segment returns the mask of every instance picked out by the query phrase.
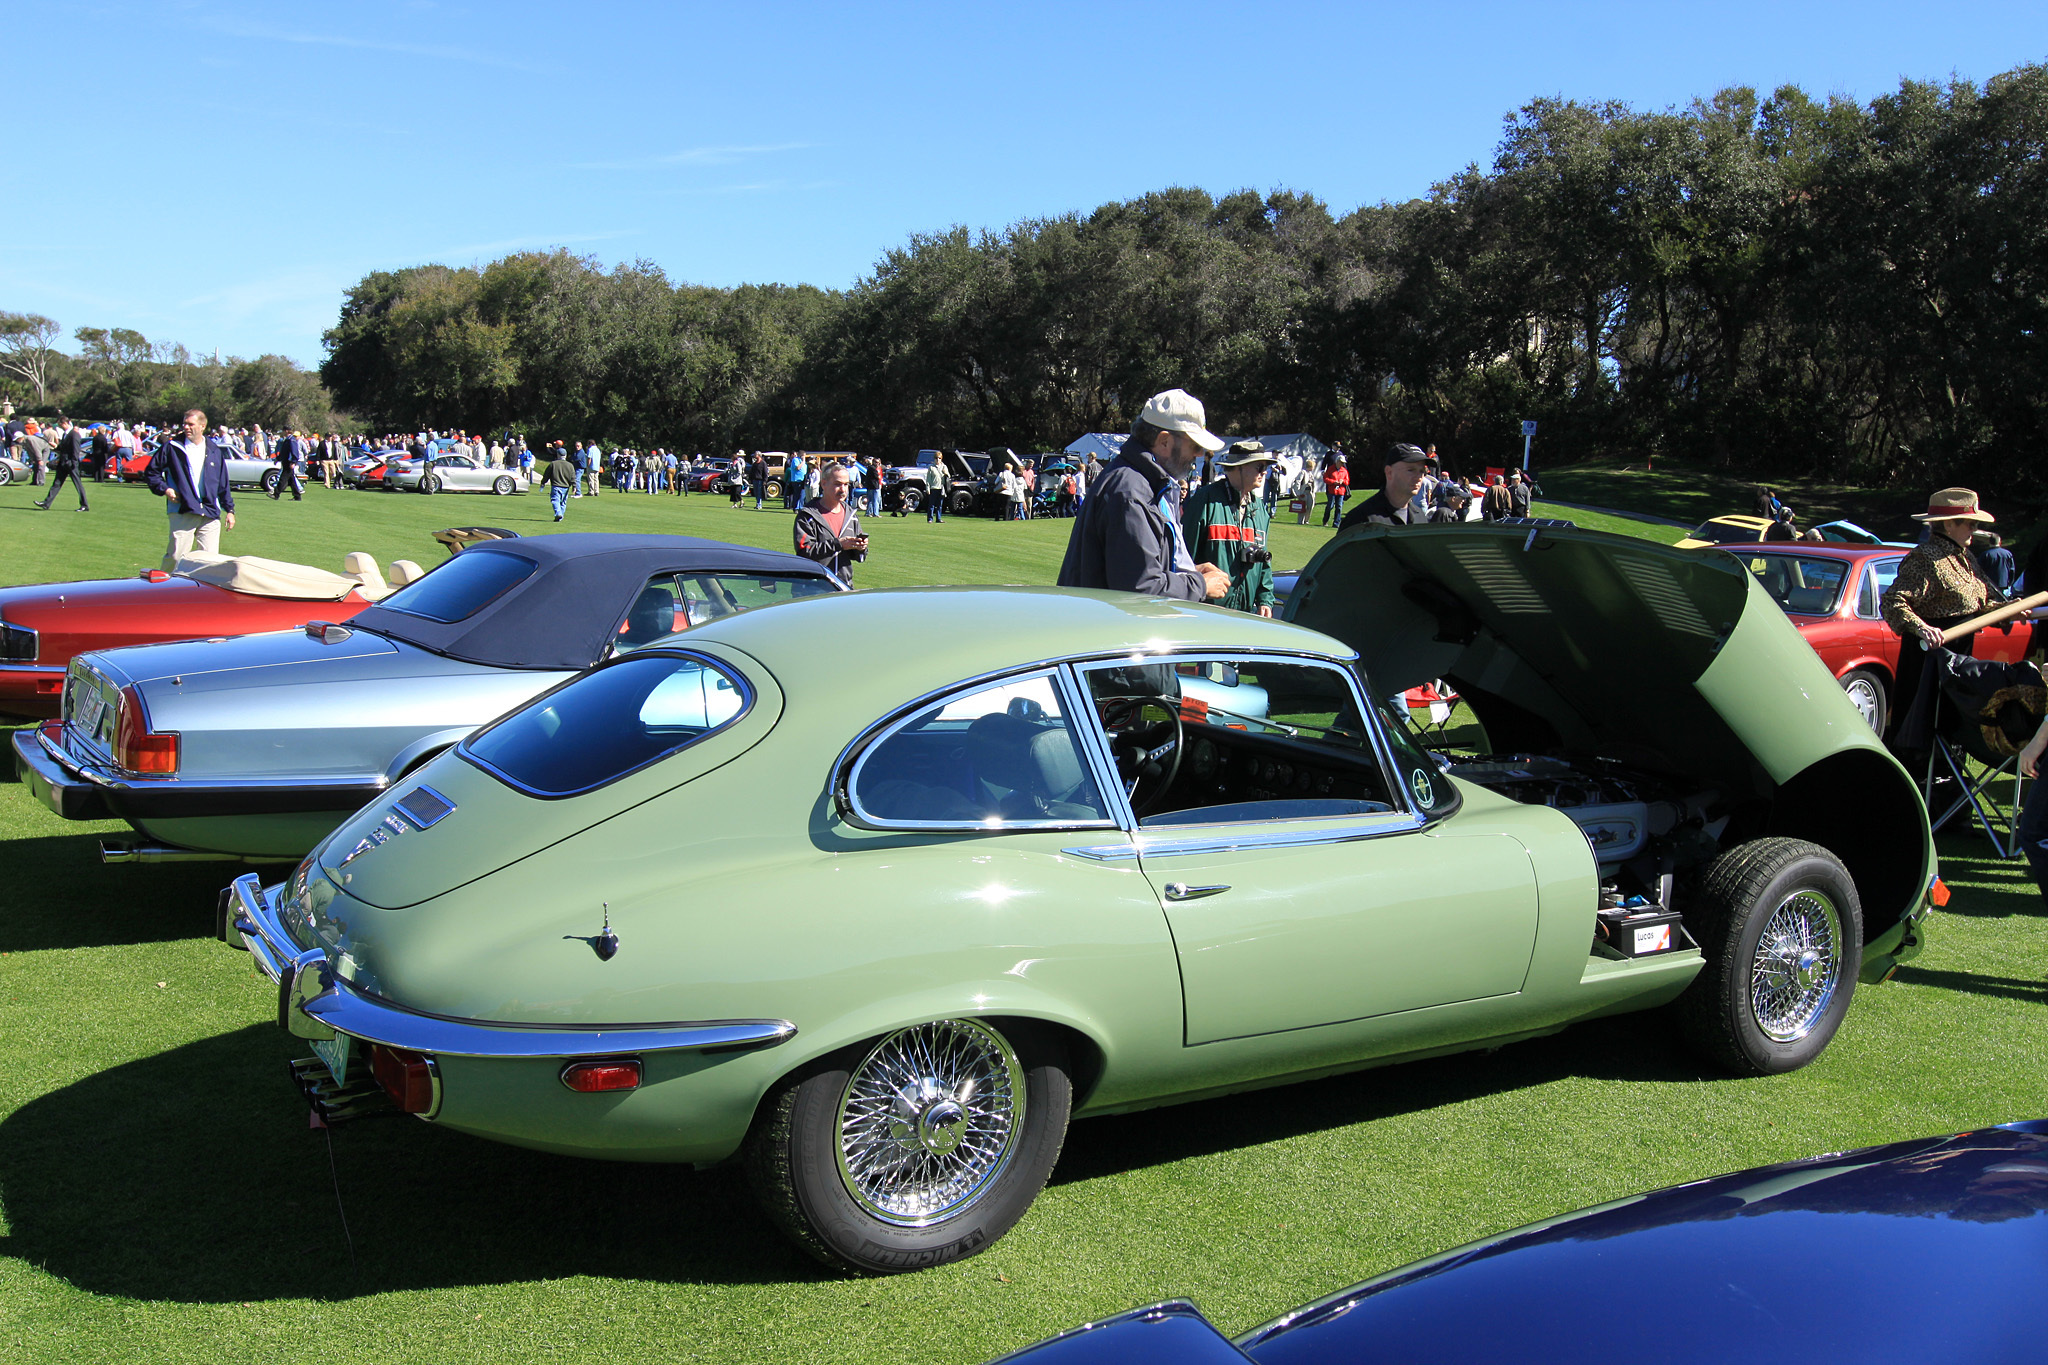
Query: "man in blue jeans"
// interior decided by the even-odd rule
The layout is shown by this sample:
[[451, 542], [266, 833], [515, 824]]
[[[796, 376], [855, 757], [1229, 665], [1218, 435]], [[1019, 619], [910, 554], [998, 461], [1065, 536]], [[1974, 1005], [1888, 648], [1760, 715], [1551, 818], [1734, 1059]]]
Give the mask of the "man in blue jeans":
[[565, 452], [562, 442], [558, 440], [552, 445], [552, 458], [543, 468], [541, 481], [548, 489], [554, 519], [557, 523], [564, 519], [567, 501], [571, 495], [580, 496], [580, 475], [578, 469]]

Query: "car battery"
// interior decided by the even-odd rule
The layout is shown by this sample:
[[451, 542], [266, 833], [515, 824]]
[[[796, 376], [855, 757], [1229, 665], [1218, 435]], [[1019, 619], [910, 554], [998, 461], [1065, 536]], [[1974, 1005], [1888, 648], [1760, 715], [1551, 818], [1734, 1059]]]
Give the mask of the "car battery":
[[1624, 904], [1602, 908], [1598, 913], [1602, 944], [1626, 958], [1641, 958], [1673, 952], [1691, 946], [1680, 915], [1654, 903], [1643, 901], [1635, 905]]

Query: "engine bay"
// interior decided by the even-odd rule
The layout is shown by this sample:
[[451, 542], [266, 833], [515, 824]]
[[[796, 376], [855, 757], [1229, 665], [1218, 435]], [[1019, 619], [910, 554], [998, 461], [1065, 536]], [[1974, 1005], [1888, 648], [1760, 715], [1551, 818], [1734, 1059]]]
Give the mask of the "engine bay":
[[1446, 756], [1450, 773], [1522, 804], [1549, 806], [1564, 813], [1580, 828], [1599, 866], [1600, 896], [1593, 950], [1599, 956], [1625, 958], [1648, 956], [1694, 946], [1672, 897], [1677, 878], [1714, 857], [1730, 816], [1720, 793], [1609, 760], [1525, 755]]

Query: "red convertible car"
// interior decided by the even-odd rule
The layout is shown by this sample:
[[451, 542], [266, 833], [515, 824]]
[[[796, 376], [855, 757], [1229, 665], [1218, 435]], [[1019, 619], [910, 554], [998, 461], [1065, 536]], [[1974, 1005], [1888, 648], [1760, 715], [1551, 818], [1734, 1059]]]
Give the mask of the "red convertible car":
[[[1878, 733], [1885, 733], [1894, 689], [1900, 641], [1881, 618], [1879, 599], [1895, 578], [1906, 550], [1888, 545], [1776, 543], [1722, 548], [1742, 559], [1842, 684], [1846, 692]], [[1976, 632], [1971, 650], [1976, 657], [2004, 662], [2021, 661], [2032, 637], [2030, 624], [2010, 622]]]
[[64, 679], [74, 654], [133, 644], [233, 636], [299, 627], [311, 620], [344, 621], [423, 571], [413, 561], [394, 561], [390, 583], [370, 555], [348, 554], [344, 574], [256, 557], [218, 557], [182, 561], [176, 573], [151, 568], [134, 577], [0, 588], [0, 715], [39, 719], [58, 716]]

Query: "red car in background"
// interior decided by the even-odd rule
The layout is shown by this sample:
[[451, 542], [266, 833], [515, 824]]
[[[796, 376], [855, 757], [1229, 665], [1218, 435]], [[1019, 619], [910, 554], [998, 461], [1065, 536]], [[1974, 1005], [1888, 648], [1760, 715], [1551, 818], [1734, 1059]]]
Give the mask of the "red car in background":
[[[1881, 734], [1887, 729], [1890, 698], [1894, 695], [1900, 640], [1882, 620], [1878, 602], [1895, 577], [1906, 551], [1895, 546], [1797, 543], [1721, 547], [1744, 562], [1828, 666], [1875, 731]], [[2003, 662], [2021, 661], [2032, 639], [2031, 623], [2009, 622], [1977, 631], [1971, 649], [1975, 657]]]
[[226, 558], [202, 565], [188, 562], [175, 574], [152, 568], [134, 577], [0, 588], [0, 715], [39, 719], [58, 716], [64, 680], [73, 655], [125, 645], [231, 636], [299, 627], [311, 620], [344, 621], [422, 571], [410, 561], [394, 561], [391, 584], [368, 555], [350, 554], [344, 561], [349, 571], [342, 574], [254, 557]]

